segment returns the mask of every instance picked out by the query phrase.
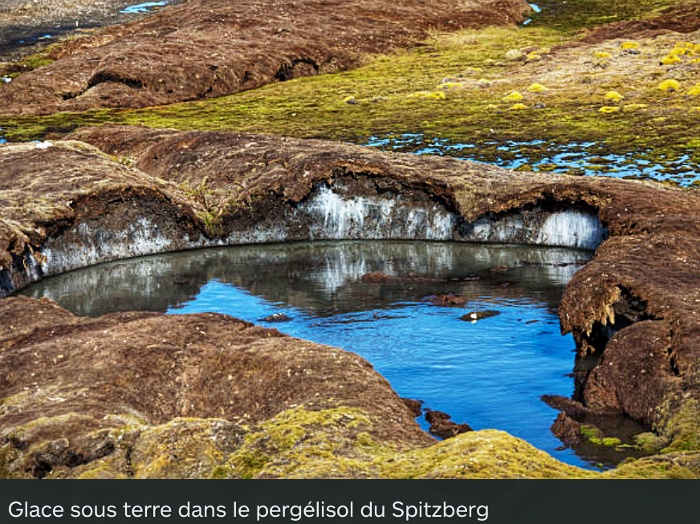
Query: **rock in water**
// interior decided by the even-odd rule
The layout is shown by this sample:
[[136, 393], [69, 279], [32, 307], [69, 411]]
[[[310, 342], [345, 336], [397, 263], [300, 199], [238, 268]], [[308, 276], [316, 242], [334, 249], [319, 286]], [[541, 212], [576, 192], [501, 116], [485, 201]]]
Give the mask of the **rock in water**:
[[483, 319], [493, 317], [501, 314], [496, 310], [481, 310], [479, 311], [473, 311], [466, 314], [460, 317], [460, 320], [472, 322], [476, 322]]

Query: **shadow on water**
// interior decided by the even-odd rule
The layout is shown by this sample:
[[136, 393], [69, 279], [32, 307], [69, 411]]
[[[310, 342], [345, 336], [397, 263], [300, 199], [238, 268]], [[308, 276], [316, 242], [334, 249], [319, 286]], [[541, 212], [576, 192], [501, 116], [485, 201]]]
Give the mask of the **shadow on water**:
[[[49, 278], [22, 292], [33, 297], [49, 297], [78, 315], [95, 316], [118, 310], [153, 310], [174, 313], [219, 312], [275, 328], [290, 335], [343, 348], [363, 356], [388, 379], [400, 396], [423, 400], [424, 407], [449, 413], [455, 422], [468, 422], [474, 429], [499, 428], [524, 439], [565, 462], [586, 467], [609, 467], [630, 454], [587, 445], [569, 450], [549, 430], [558, 413], [541, 399], [542, 395], [572, 396], [573, 388], [574, 342], [570, 336], [561, 336], [556, 310], [565, 286], [592, 253], [573, 249], [468, 244], [448, 242], [345, 241], [218, 248], [167, 254], [105, 264]], [[492, 315], [477, 321], [468, 321], [472, 312]]]

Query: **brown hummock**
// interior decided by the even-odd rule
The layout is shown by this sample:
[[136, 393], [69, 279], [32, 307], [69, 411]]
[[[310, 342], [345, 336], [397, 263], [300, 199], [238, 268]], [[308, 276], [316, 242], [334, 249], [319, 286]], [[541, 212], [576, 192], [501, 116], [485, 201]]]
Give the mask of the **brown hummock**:
[[49, 114], [61, 111], [76, 111], [104, 107], [143, 107], [220, 96], [258, 87], [271, 82], [341, 70], [358, 65], [366, 54], [382, 52], [411, 44], [433, 29], [451, 30], [495, 24], [516, 24], [530, 8], [524, 0], [476, 0], [430, 3], [417, 0], [330, 2], [323, 0], [305, 0], [296, 2], [207, 0], [188, 0], [182, 4], [166, 8], [144, 19], [106, 29], [93, 36], [76, 40], [60, 46], [51, 53], [57, 62], [17, 78], [0, 93], [3, 114]]
[[582, 42], [593, 44], [616, 38], [654, 36], [670, 32], [681, 33], [690, 33], [700, 29], [700, 0], [685, 0], [663, 9], [654, 16], [642, 19], [608, 23], [588, 31], [582, 38]]
[[402, 401], [415, 417], [417, 417], [421, 415], [423, 411], [422, 406], [424, 401], [414, 399], [406, 398], [401, 398]]
[[[14, 270], [16, 288], [31, 280], [31, 260], [40, 258], [44, 245], [65, 245], [82, 224], [101, 224], [102, 229], [126, 229], [144, 214], [173, 242], [166, 249], [182, 248], [186, 238], [224, 239], [240, 228], [265, 228], [272, 217], [284, 217], [304, 202], [319, 184], [342, 185], [352, 191], [402, 195], [406, 202], [432, 202], [457, 214], [464, 225], [484, 217], [495, 219], [525, 210], [574, 208], [594, 210], [610, 235], [569, 284], [559, 311], [563, 329], [573, 332], [581, 359], [592, 362], [588, 373], [578, 373], [578, 397], [565, 407], [568, 413], [600, 414], [623, 413], [642, 423], [670, 448], [697, 450], [697, 403], [700, 397], [700, 196], [696, 192], [631, 181], [521, 173], [444, 158], [383, 153], [349, 145], [235, 133], [185, 132], [127, 127], [104, 127], [79, 130], [67, 141], [43, 148], [30, 144], [0, 147], [2, 201], [0, 220], [0, 284], [8, 290], [8, 268]], [[20, 414], [0, 405], [4, 439], [12, 426], [49, 413], [85, 413], [84, 426], [99, 424], [100, 413], [136, 413], [153, 425], [174, 417], [222, 417], [230, 421], [271, 416], [279, 409], [328, 396], [365, 409], [380, 421], [373, 430], [410, 444], [421, 440], [409, 411], [363, 361], [347, 356], [358, 376], [344, 376], [345, 365], [337, 368], [325, 357], [335, 352], [212, 314], [188, 318], [135, 313], [119, 314], [93, 320], [77, 318], [46, 302], [3, 298], [0, 398], [33, 395]], [[251, 378], [279, 383], [294, 358], [285, 349], [303, 347], [324, 359], [299, 362], [315, 374], [289, 378], [289, 385], [269, 392], [240, 390], [232, 408], [228, 403], [235, 388], [215, 402], [197, 391], [226, 386], [229, 377], [247, 373], [223, 351], [230, 344], [244, 354], [250, 346], [259, 347], [261, 355], [250, 355]], [[267, 358], [279, 363], [270, 376], [256, 367]], [[287, 238], [303, 240], [306, 230], [298, 223]], [[196, 372], [203, 364], [213, 378], [210, 386]], [[154, 398], [143, 399], [138, 388], [147, 382]], [[315, 376], [338, 377], [321, 384]], [[368, 381], [367, 395], [355, 387]]]
[[[16, 297], [0, 300], [0, 396], [4, 401], [0, 406], [0, 448], [17, 458], [9, 461], [12, 475], [42, 477], [48, 473], [76, 468], [112, 454], [124, 455], [121, 473], [129, 475], [128, 450], [139, 449], [141, 435], [177, 419], [212, 419], [223, 425], [220, 432], [232, 440], [240, 440], [245, 432], [239, 425], [260, 423], [283, 411], [301, 406], [312, 411], [339, 405], [364, 410], [376, 422], [370, 432], [380, 441], [405, 446], [425, 446], [433, 441], [413, 421], [412, 414], [382, 377], [361, 357], [341, 350], [293, 338], [219, 314], [176, 315], [134, 312], [113, 314], [93, 319], [76, 317], [49, 301]], [[128, 443], [119, 441], [115, 430], [124, 426], [126, 421], [139, 428]]]

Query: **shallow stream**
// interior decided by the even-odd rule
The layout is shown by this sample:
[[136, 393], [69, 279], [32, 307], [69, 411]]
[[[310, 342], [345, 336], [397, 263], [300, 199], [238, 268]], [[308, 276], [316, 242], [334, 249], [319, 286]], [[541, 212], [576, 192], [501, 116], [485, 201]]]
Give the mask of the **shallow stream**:
[[[498, 428], [524, 439], [565, 462], [586, 467], [609, 466], [624, 457], [593, 448], [577, 452], [565, 448], [549, 429], [557, 414], [539, 398], [544, 394], [571, 396], [573, 389], [574, 342], [570, 336], [561, 336], [556, 310], [565, 286], [578, 268], [591, 257], [591, 252], [573, 249], [469, 244], [451, 242], [346, 241], [216, 248], [160, 255], [104, 264], [47, 279], [22, 292], [32, 297], [48, 297], [79, 315], [95, 316], [118, 310], [152, 310], [173, 313], [221, 312], [302, 338], [356, 352], [371, 362], [401, 396], [424, 401], [424, 408], [448, 412], [456, 423], [466, 422], [476, 429]], [[461, 320], [464, 315], [489, 311], [499, 314], [476, 321]]]
[[655, 154], [653, 150], [636, 150], [620, 153], [613, 153], [607, 150], [604, 144], [595, 142], [559, 142], [542, 140], [520, 141], [488, 141], [480, 144], [455, 142], [441, 138], [430, 138], [418, 133], [396, 135], [372, 136], [365, 145], [391, 151], [446, 156], [492, 164], [509, 169], [543, 171], [561, 174], [593, 176], [605, 176], [617, 178], [670, 182], [683, 187], [700, 184], [700, 167], [695, 151], [678, 152], [675, 156]]

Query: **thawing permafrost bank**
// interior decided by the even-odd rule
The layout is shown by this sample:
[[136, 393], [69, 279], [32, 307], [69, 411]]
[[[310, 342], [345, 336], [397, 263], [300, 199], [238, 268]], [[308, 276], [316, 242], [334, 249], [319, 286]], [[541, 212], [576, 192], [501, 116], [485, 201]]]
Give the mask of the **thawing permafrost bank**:
[[406, 204], [400, 194], [394, 197], [346, 196], [323, 184], [311, 199], [300, 207], [299, 212], [311, 219], [310, 239], [397, 239], [452, 240], [497, 243], [514, 243], [595, 250], [607, 235], [607, 231], [594, 212], [582, 209], [567, 209], [551, 211], [540, 208], [521, 210], [501, 216], [487, 216], [470, 223], [466, 222], [440, 204], [424, 205]]
[[317, 186], [307, 199], [265, 225], [236, 229], [224, 237], [211, 239], [201, 235], [195, 238], [174, 228], [163, 228], [149, 217], [143, 216], [121, 222], [122, 229], [114, 230], [114, 221], [108, 218], [77, 223], [55, 237], [50, 237], [39, 250], [27, 255], [22, 266], [0, 270], [0, 296], [5, 296], [22, 287], [46, 277], [104, 262], [177, 250], [216, 246], [311, 240], [386, 239], [513, 243], [594, 250], [608, 233], [593, 211], [570, 209], [553, 211], [537, 208], [512, 212], [503, 216], [483, 217], [469, 224], [438, 202], [416, 202], [397, 194], [389, 196], [370, 195], [354, 196], [340, 183], [332, 187], [325, 183]]
[[607, 231], [597, 216], [593, 212], [579, 209], [570, 209], [555, 211], [548, 211], [541, 209], [516, 212], [498, 219], [482, 218], [464, 228], [463, 238], [470, 241], [500, 243], [519, 243], [537, 245], [566, 247], [595, 250], [607, 235]]
[[436, 203], [431, 206], [406, 205], [400, 195], [389, 198], [365, 196], [345, 196], [335, 191], [326, 185], [322, 185], [311, 199], [299, 207], [298, 213], [310, 220], [309, 232], [311, 239], [399, 239], [450, 240], [454, 238], [453, 230], [457, 217]]
[[[160, 233], [156, 224], [147, 217], [140, 217], [133, 222], [126, 223], [123, 230], [115, 231], [103, 226], [96, 221], [79, 223], [69, 230], [70, 239], [50, 238], [41, 251], [41, 270], [44, 276], [53, 275], [82, 267], [98, 264], [104, 261], [137, 257], [170, 250], [173, 243], [171, 239]], [[184, 240], [186, 244], [190, 243], [188, 236]]]

